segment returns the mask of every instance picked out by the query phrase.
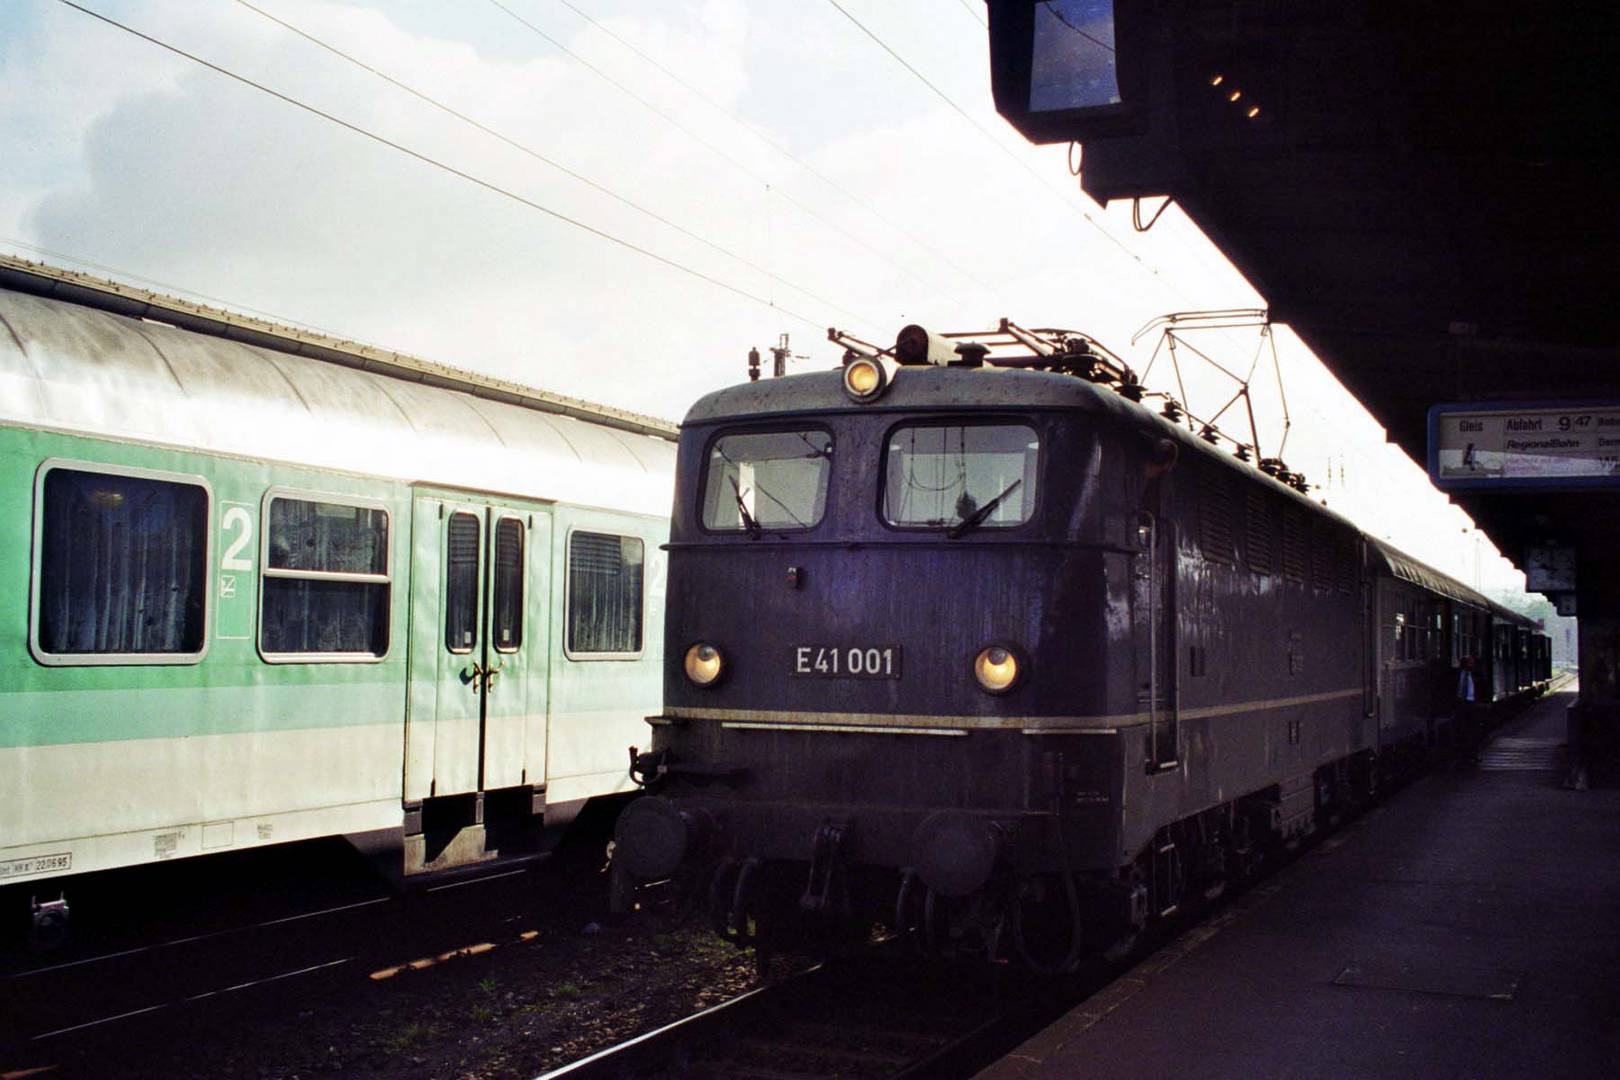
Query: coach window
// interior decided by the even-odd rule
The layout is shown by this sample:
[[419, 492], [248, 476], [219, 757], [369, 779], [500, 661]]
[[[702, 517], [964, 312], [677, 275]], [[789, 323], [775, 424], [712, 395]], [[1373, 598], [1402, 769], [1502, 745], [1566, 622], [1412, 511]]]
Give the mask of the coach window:
[[[882, 515], [885, 523], [902, 527], [953, 527], [969, 522], [980, 528], [1013, 528], [1030, 520], [1035, 503], [1038, 472], [1039, 439], [1034, 429], [1022, 424], [909, 424], [895, 428], [889, 435], [884, 464]], [[1223, 534], [1229, 546], [1231, 534], [1229, 521]]]
[[450, 515], [447, 528], [445, 612], [445, 646], [450, 653], [469, 654], [477, 643], [481, 525], [479, 517], [471, 513], [457, 512]]
[[378, 660], [388, 651], [391, 588], [389, 512], [383, 506], [368, 503], [306, 498], [273, 491], [265, 496], [264, 554], [261, 587], [259, 647], [262, 657], [273, 662], [352, 662]]
[[38, 559], [33, 600], [32, 651], [46, 665], [181, 664], [199, 662], [207, 646], [210, 492], [201, 478], [143, 470], [47, 461], [37, 478], [34, 547]]
[[521, 646], [523, 633], [524, 565], [524, 527], [518, 519], [504, 516], [497, 522], [494, 539], [494, 566], [491, 626], [492, 644], [498, 652], [514, 652]]
[[803, 529], [815, 526], [824, 517], [834, 443], [828, 431], [804, 430], [724, 434], [710, 446], [703, 491], [702, 524], [708, 530], [717, 532]]
[[643, 646], [644, 546], [640, 538], [580, 531], [571, 532], [568, 545], [565, 654], [571, 659], [632, 659], [640, 656]]

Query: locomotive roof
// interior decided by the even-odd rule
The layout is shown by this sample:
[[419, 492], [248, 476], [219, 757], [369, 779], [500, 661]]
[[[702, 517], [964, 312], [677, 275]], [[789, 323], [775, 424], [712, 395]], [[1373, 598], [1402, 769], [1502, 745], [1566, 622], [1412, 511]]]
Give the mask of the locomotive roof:
[[856, 405], [844, 394], [841, 370], [810, 373], [735, 385], [703, 396], [689, 410], [683, 424], [785, 418], [795, 415], [972, 409], [1017, 411], [1064, 410], [1108, 416], [1178, 442], [1183, 454], [1194, 454], [1218, 467], [1267, 486], [1281, 497], [1294, 499], [1312, 512], [1356, 529], [1352, 521], [1201, 439], [1193, 433], [1109, 388], [1067, 374], [996, 367], [942, 367], [930, 366], [899, 367], [879, 402]]
[[1071, 409], [1089, 412], [1111, 412], [1123, 417], [1137, 412], [1139, 408], [1116, 394], [1076, 378], [1044, 372], [989, 367], [972, 369], [930, 366], [898, 367], [880, 401], [869, 404], [855, 404], [844, 394], [841, 369], [738, 384], [703, 396], [691, 407], [683, 423], [690, 424], [726, 419], [755, 418], [777, 414], [917, 410], [945, 408]]
[[264, 347], [27, 293], [0, 288], [0, 394], [0, 424], [47, 428], [96, 437], [133, 440], [331, 469], [661, 515], [670, 507], [675, 447], [669, 439], [483, 396], [419, 372], [415, 379]]
[[[1317, 515], [1330, 518], [1359, 533], [1355, 523], [1297, 491], [1240, 462], [1176, 424], [1108, 388], [1072, 376], [1018, 369], [917, 366], [897, 368], [881, 400], [868, 404], [853, 404], [844, 392], [841, 370], [823, 371], [735, 385], [701, 397], [686, 414], [685, 425], [803, 415], [970, 408], [996, 410], [1063, 409], [1110, 416], [1142, 425], [1180, 443], [1183, 453], [1195, 453], [1211, 463], [1267, 484], [1282, 497], [1291, 497]], [[1366, 535], [1373, 569], [1445, 596], [1492, 612], [1498, 617], [1527, 627], [1536, 623], [1382, 541]]]

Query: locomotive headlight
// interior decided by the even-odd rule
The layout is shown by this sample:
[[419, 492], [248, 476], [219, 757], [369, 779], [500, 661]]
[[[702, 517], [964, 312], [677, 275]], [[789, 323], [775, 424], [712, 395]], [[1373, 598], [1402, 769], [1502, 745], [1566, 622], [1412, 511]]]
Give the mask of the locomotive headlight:
[[717, 647], [707, 643], [698, 643], [691, 646], [686, 652], [684, 659], [684, 671], [689, 680], [700, 687], [715, 684], [724, 669], [723, 659]]
[[975, 677], [980, 685], [986, 692], [994, 694], [1004, 693], [1013, 687], [1019, 678], [1020, 670], [1017, 658], [1011, 650], [1002, 646], [992, 645], [981, 650], [974, 660], [973, 668]]
[[851, 362], [844, 368], [843, 381], [845, 392], [849, 397], [858, 402], [866, 402], [874, 400], [881, 395], [886, 386], [887, 376], [886, 371], [880, 362], [870, 358], [861, 358]]

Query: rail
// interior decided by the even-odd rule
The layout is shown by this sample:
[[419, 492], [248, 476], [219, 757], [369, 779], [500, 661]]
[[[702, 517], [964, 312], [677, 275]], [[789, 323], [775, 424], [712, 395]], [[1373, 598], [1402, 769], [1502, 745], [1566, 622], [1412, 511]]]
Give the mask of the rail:
[[881, 1078], [969, 1075], [1057, 1017], [1072, 1000], [1070, 993], [1036, 994], [1023, 987], [1008, 991], [987, 968], [946, 971], [903, 957], [893, 945], [820, 965], [547, 1073], [540, 1080], [590, 1080], [692, 1076], [783, 1080], [828, 1076]]

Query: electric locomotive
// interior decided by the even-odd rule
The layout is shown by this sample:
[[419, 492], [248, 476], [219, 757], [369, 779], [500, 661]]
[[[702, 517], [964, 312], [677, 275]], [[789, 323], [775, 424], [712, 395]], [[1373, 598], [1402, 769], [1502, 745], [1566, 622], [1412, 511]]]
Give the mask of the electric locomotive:
[[[1331, 798], [1349, 799], [1365, 740], [1359, 643], [1351, 632], [1359, 610], [1357, 533], [1347, 524], [1142, 407], [1132, 372], [1083, 334], [1031, 334], [1004, 323], [1004, 333], [1035, 342], [1026, 369], [984, 364], [984, 350], [906, 328], [895, 351], [902, 365], [890, 383], [879, 360], [862, 356], [838, 371], [741, 386], [699, 400], [683, 425], [671, 535], [665, 707], [634, 770], [658, 790], [633, 805], [618, 830], [618, 862], [634, 879], [698, 876], [729, 926], [768, 928], [777, 912], [877, 917], [942, 941], [1008, 937], [1036, 965], [1073, 965], [1082, 941], [1113, 941], [1178, 903], [1188, 888], [1212, 888], [1267, 838], [1301, 832], [1316, 813], [1323, 782]], [[1023, 929], [1037, 910], [1048, 925], [1055, 908], [1062, 956], [1038, 956]]]
[[[698, 400], [682, 425], [669, 553], [664, 702], [647, 749], [631, 747], [631, 772], [650, 792], [625, 810], [615, 836], [617, 901], [707, 909], [727, 936], [771, 946], [881, 921], [936, 949], [976, 949], [1046, 970], [1072, 969], [1087, 951], [1117, 948], [1148, 922], [1242, 878], [1262, 856], [1370, 797], [1377, 784], [1379, 639], [1368, 628], [1364, 539], [1349, 522], [1307, 499], [1300, 479], [1273, 461], [1258, 470], [1139, 403], [1145, 393], [1128, 367], [1086, 335], [1002, 326], [972, 341], [905, 328], [891, 351], [849, 339], [844, 369], [735, 386]], [[1018, 359], [985, 355], [1004, 344], [1025, 350]], [[891, 381], [880, 352], [899, 363]]]

